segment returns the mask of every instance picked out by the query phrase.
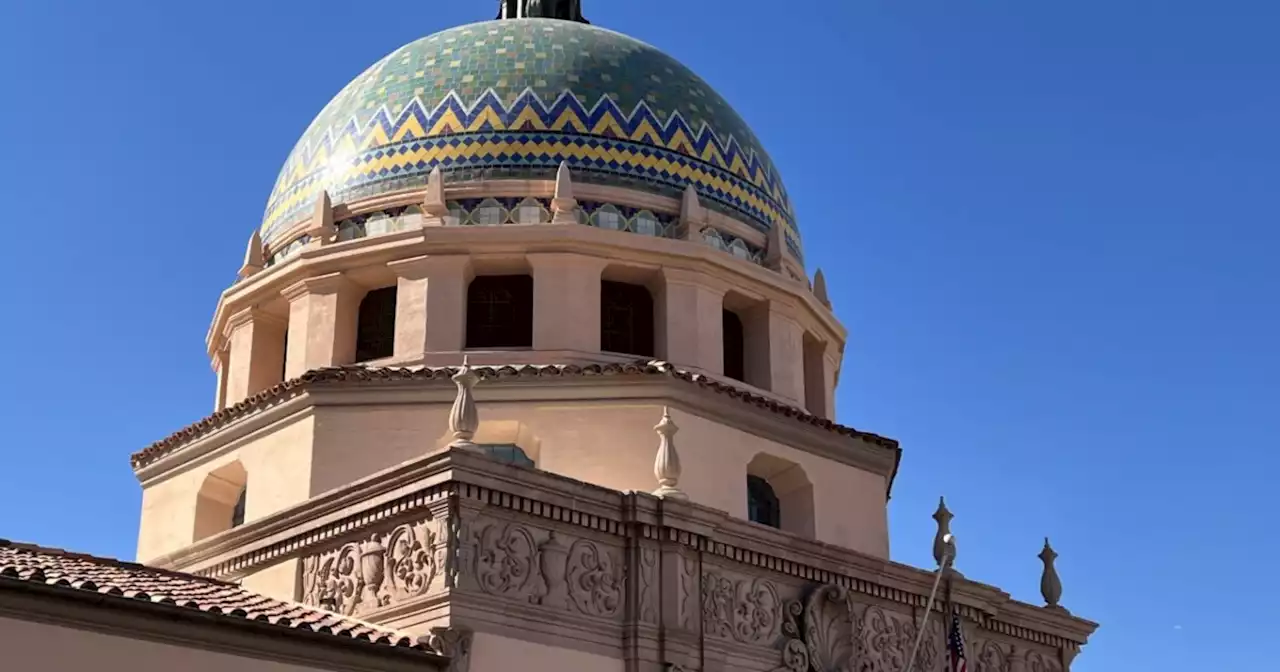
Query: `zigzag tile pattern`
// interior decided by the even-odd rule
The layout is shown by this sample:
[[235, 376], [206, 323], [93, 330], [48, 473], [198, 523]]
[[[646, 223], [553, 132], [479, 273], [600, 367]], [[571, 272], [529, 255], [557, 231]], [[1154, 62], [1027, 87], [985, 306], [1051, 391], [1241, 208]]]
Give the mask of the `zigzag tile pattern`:
[[263, 226], [264, 239], [305, 217], [321, 189], [328, 189], [335, 202], [403, 188], [438, 166], [458, 180], [479, 177], [544, 177], [562, 162], [568, 162], [586, 181], [632, 187], [648, 185], [665, 193], [678, 193], [692, 183], [711, 207], [746, 220], [764, 230], [781, 225], [793, 253], [799, 254], [799, 238], [786, 192], [769, 158], [742, 119], [697, 76], [662, 52], [625, 36], [588, 25], [547, 19], [475, 23], [424, 38], [390, 54], [353, 81], [317, 117], [287, 160], [269, 200]]

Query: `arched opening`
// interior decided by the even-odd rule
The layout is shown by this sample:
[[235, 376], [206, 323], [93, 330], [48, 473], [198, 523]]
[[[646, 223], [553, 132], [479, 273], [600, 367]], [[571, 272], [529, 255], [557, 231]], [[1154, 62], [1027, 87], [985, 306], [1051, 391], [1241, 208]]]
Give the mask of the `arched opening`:
[[496, 275], [492, 276], [480, 276], [473, 279], [468, 289], [466, 323], [466, 348], [471, 349], [508, 348], [532, 348], [533, 322], [533, 278], [528, 275]]
[[197, 541], [241, 525], [245, 522], [245, 508], [247, 501], [247, 472], [238, 460], [210, 472], [206, 477], [197, 495], [193, 540]]
[[800, 465], [785, 459], [761, 452], [755, 456], [747, 466], [746, 484], [747, 488], [747, 515], [749, 520], [810, 538], [814, 536], [815, 522], [813, 486]]
[[655, 337], [654, 302], [652, 295], [645, 286], [613, 281], [601, 281], [601, 349], [605, 351], [653, 358]]
[[365, 362], [390, 357], [394, 354], [395, 321], [397, 296], [397, 286], [393, 286], [369, 291], [359, 304], [356, 337], [356, 362]]
[[722, 309], [723, 369], [724, 375], [735, 380], [746, 382], [746, 365], [745, 334], [742, 319], [732, 310]]

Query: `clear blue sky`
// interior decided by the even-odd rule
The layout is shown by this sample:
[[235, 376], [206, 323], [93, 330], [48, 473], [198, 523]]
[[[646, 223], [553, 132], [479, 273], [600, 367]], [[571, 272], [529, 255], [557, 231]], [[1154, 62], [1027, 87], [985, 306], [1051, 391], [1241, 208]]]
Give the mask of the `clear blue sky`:
[[[1046, 533], [1060, 552], [1066, 607], [1105, 624], [1076, 666], [1082, 671], [1257, 669], [1275, 656], [1278, 536], [1272, 525], [1280, 422], [1277, 189], [1280, 179], [1280, 6], [1273, 2], [969, 2], [586, 0], [589, 18], [654, 44], [690, 65], [738, 107], [780, 166], [798, 211], [811, 266], [825, 268], [836, 310], [851, 331], [838, 400], [842, 422], [901, 439], [905, 454], [890, 510], [894, 559], [928, 566], [935, 498], [944, 492], [954, 512], [963, 572], [1038, 602], [1038, 551]], [[292, 0], [169, 3], [8, 0], [0, 6], [0, 187], [9, 243], [0, 247], [0, 350], [6, 354], [0, 381], [0, 535], [127, 558], [133, 555], [140, 492], [127, 466], [129, 453], [208, 413], [215, 389], [202, 344], [217, 295], [231, 281], [281, 163], [308, 121], [347, 81], [384, 54], [416, 37], [492, 14], [490, 0], [400, 3], [388, 11], [364, 11], [360, 3]]]

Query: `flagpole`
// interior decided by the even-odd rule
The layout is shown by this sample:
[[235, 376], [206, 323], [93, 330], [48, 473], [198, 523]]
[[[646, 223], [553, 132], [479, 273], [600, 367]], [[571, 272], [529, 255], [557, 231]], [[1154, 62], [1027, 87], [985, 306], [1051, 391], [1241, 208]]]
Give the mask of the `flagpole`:
[[910, 672], [913, 668], [934, 602], [939, 585], [948, 565], [955, 555], [954, 535], [946, 534], [943, 538], [944, 548], [938, 570], [927, 603], [926, 608], [916, 635], [912, 650], [907, 662], [904, 672]]

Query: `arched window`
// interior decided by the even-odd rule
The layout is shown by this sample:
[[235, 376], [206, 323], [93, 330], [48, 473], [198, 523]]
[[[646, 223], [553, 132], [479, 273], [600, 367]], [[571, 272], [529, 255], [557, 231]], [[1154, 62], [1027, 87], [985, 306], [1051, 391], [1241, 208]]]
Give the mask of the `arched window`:
[[747, 466], [747, 518], [752, 521], [810, 538], [814, 536], [815, 520], [813, 487], [802, 467], [795, 462], [765, 453], [758, 453]]
[[239, 461], [234, 461], [210, 472], [205, 478], [197, 494], [193, 540], [197, 541], [240, 525], [245, 522], [245, 505], [247, 489], [247, 472]]
[[648, 289], [644, 286], [617, 282], [603, 281], [601, 288], [601, 350], [647, 357], [654, 357], [654, 301]]
[[533, 279], [527, 275], [508, 276], [482, 276], [474, 278], [468, 289], [466, 328], [466, 347], [471, 349], [494, 348], [528, 348], [532, 346], [533, 319]]
[[389, 357], [394, 354], [395, 318], [396, 314], [397, 288], [393, 286], [369, 291], [359, 305], [357, 324], [356, 347], [356, 362], [364, 362]]
[[247, 487], [242, 488], [239, 496], [232, 511], [231, 522], [231, 528], [235, 528], [243, 525], [245, 521], [245, 511], [247, 492]]
[[746, 378], [745, 355], [745, 342], [744, 327], [741, 319], [735, 312], [728, 310], [722, 310], [723, 337], [723, 369], [724, 375], [732, 379], [745, 382]]
[[781, 510], [780, 503], [772, 487], [767, 480], [758, 476], [747, 475], [748, 503], [748, 517], [750, 521], [776, 528], [781, 528]]

